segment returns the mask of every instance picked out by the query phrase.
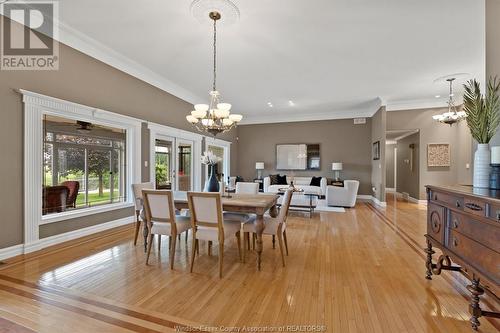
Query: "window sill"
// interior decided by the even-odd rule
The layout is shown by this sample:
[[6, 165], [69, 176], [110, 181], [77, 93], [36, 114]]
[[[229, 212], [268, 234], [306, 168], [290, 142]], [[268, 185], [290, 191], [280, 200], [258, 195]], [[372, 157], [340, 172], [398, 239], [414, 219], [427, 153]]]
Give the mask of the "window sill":
[[109, 204], [71, 211], [64, 212], [53, 214], [46, 216], [42, 216], [41, 220], [39, 225], [41, 225], [53, 223], [71, 219], [87, 216], [105, 212], [121, 209], [125, 208], [134, 207], [133, 203], [124, 202], [126, 203], [121, 203]]

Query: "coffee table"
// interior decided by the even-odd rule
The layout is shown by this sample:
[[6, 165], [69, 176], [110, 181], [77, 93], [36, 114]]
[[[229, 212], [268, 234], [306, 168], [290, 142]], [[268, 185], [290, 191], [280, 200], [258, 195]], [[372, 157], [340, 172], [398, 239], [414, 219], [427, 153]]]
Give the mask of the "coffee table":
[[[307, 192], [301, 189], [295, 189], [291, 200], [290, 207], [293, 208], [299, 208], [295, 210], [305, 211], [303, 210], [306, 209], [309, 211], [309, 216], [311, 219], [317, 204], [317, 200], [319, 199], [320, 195], [316, 193]], [[283, 196], [288, 188], [279, 188], [277, 194]], [[281, 202], [278, 202], [277, 206], [281, 206]]]

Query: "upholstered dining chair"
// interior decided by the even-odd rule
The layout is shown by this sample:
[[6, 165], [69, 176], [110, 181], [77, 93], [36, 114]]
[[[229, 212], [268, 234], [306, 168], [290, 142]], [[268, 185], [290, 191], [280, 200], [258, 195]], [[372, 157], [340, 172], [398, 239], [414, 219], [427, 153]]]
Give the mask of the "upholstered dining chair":
[[149, 232], [146, 265], [148, 264], [150, 254], [154, 235], [158, 235], [158, 242], [160, 242], [161, 236], [165, 235], [169, 236], [170, 269], [173, 269], [177, 235], [190, 229], [191, 227], [190, 218], [186, 216], [176, 215], [173, 198], [173, 194], [171, 191], [161, 190], [143, 190], [144, 205], [144, 209]]
[[143, 197], [142, 190], [147, 189], [154, 189], [154, 182], [146, 182], [142, 183], [132, 184], [133, 193], [134, 195], [134, 199], [136, 218], [136, 224], [134, 240], [134, 246], [136, 245], [139, 232], [141, 224], [141, 220], [145, 222], [145, 217], [143, 212]]
[[236, 183], [236, 194], [258, 194], [259, 190], [259, 185], [258, 183], [250, 182], [240, 182]]
[[[293, 193], [293, 189], [287, 189], [284, 195], [281, 207], [278, 215], [275, 219], [269, 216], [264, 216], [264, 226], [263, 235], [271, 235], [278, 238], [282, 261], [283, 266], [285, 266], [285, 259], [283, 245], [285, 248], [287, 257], [288, 255], [288, 248], [286, 232], [286, 221]], [[256, 220], [243, 224], [244, 240], [245, 244], [243, 246], [243, 261], [245, 261], [245, 254], [246, 256], [245, 248], [248, 244], [249, 240], [249, 233], [256, 234]]]
[[191, 215], [191, 220], [193, 239], [190, 272], [193, 272], [194, 259], [199, 247], [199, 240], [209, 241], [209, 251], [212, 242], [217, 242], [219, 246], [219, 277], [222, 278], [223, 260], [224, 244], [226, 239], [232, 236], [236, 236], [237, 240], [239, 256], [241, 261], [241, 240], [240, 236], [241, 224], [239, 221], [231, 220], [225, 220], [222, 207], [222, 201], [220, 193], [198, 192], [188, 192], [188, 203]]

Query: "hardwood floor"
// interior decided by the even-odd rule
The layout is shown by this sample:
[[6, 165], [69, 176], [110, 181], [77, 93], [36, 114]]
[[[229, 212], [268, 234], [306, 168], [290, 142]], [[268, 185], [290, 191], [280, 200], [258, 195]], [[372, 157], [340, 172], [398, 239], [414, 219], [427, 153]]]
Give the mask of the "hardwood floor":
[[[207, 256], [207, 244], [202, 243], [193, 274], [189, 273], [190, 242], [178, 241], [174, 271], [169, 270], [168, 240], [164, 237], [160, 256], [154, 243], [149, 266], [145, 266], [145, 256], [142, 245], [133, 246], [133, 227], [125, 227], [105, 233], [97, 239], [90, 239], [0, 267], [0, 319], [0, 329], [5, 326], [15, 332], [116, 332], [126, 331], [145, 332], [174, 332], [176, 326], [260, 326], [323, 325], [328, 332], [470, 332], [467, 281], [457, 272], [446, 272], [430, 281], [426, 280], [424, 262], [426, 207], [399, 201], [389, 195], [387, 208], [383, 210], [366, 203], [359, 203], [355, 209], [346, 209], [345, 213], [318, 213], [310, 220], [307, 214], [291, 212], [288, 221], [287, 232], [290, 254], [286, 259], [286, 267], [282, 267], [278, 248], [273, 250], [271, 238], [265, 237], [262, 271], [256, 271], [254, 253], [247, 254], [246, 264], [239, 262], [236, 244], [231, 240], [226, 246], [223, 279], [218, 278], [217, 255]], [[482, 317], [480, 332], [498, 332], [499, 322]], [[486, 307], [496, 304], [485, 296]]]

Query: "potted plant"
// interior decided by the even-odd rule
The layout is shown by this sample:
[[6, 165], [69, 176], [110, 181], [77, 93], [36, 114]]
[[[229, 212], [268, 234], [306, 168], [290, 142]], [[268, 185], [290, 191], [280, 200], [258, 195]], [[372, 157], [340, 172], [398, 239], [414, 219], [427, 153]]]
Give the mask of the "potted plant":
[[210, 177], [207, 181], [205, 185], [205, 192], [219, 192], [219, 184], [215, 171], [215, 165], [222, 160], [221, 158], [216, 156], [212, 151], [205, 151], [201, 157], [201, 163], [205, 165], [209, 166], [210, 172]]
[[464, 110], [467, 116], [466, 121], [471, 133], [472, 137], [478, 142], [478, 146], [474, 156], [473, 187], [489, 188], [490, 158], [489, 142], [495, 134], [500, 123], [500, 99], [499, 95], [500, 87], [500, 82], [496, 77], [488, 79], [487, 87], [485, 96], [481, 93], [480, 84], [475, 80], [469, 80], [464, 86], [465, 90], [464, 95]]

